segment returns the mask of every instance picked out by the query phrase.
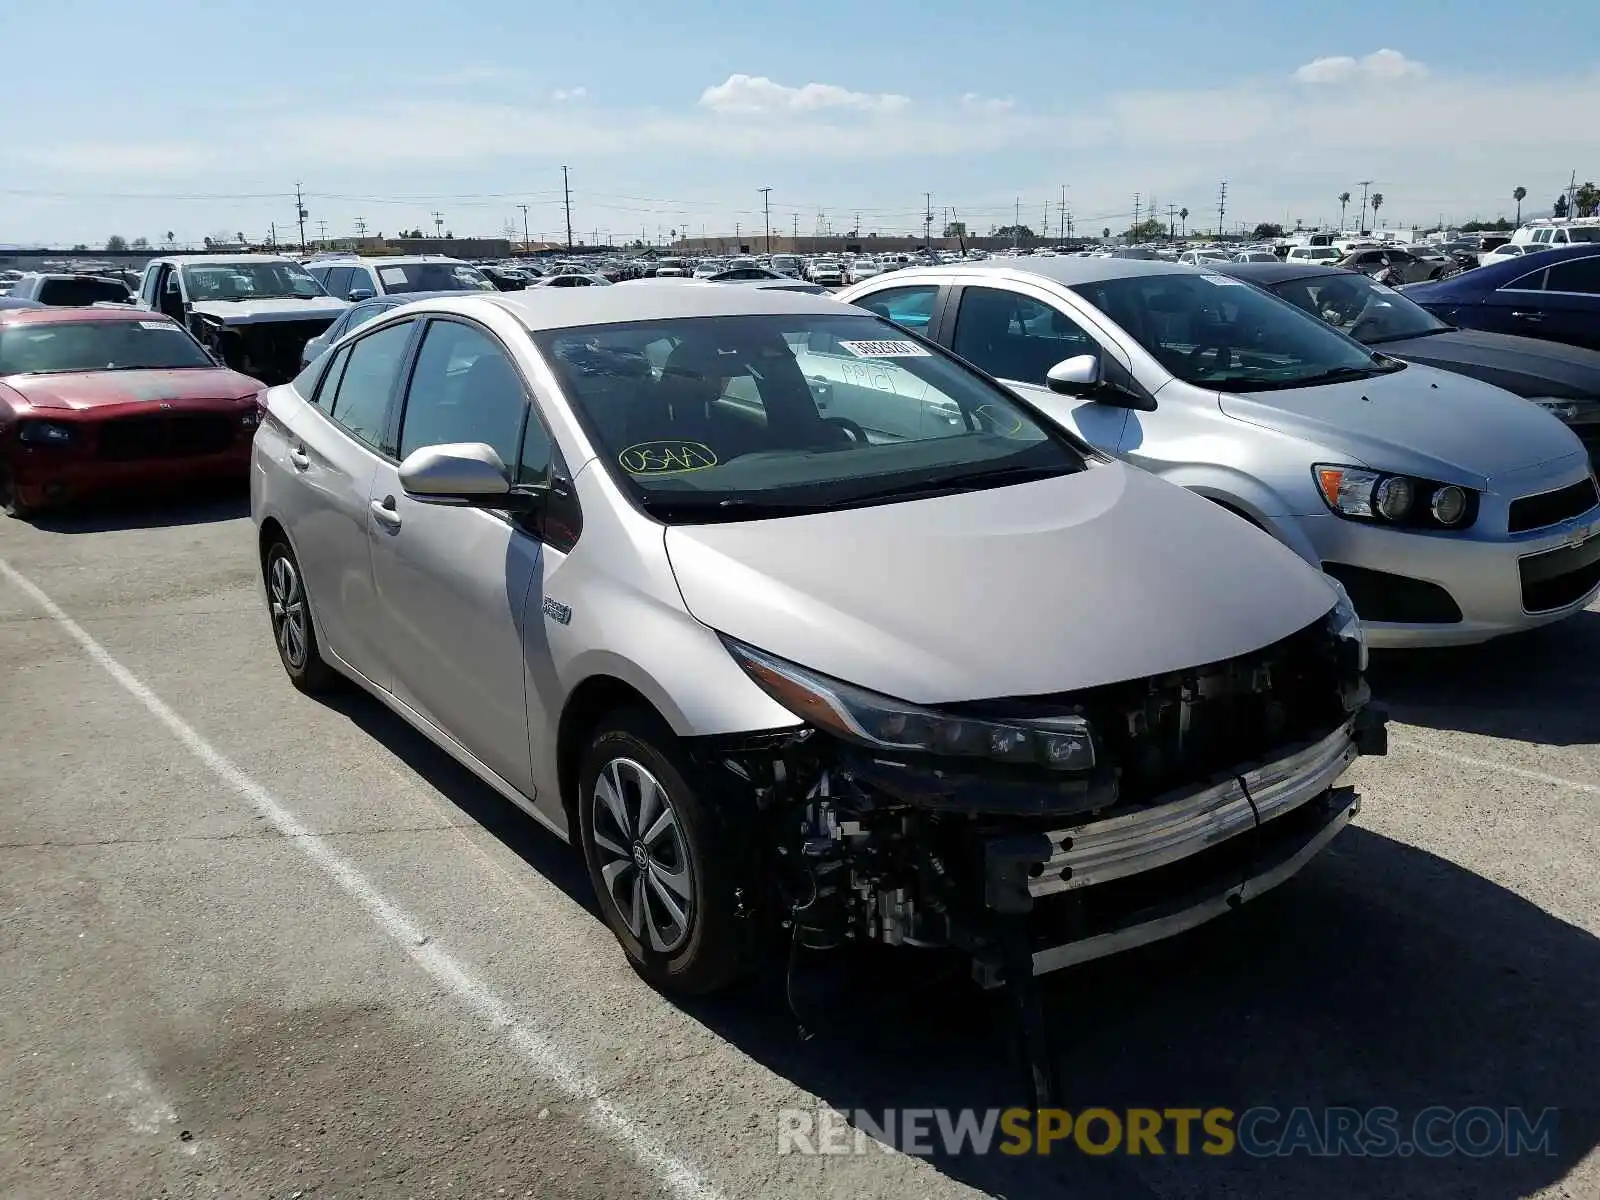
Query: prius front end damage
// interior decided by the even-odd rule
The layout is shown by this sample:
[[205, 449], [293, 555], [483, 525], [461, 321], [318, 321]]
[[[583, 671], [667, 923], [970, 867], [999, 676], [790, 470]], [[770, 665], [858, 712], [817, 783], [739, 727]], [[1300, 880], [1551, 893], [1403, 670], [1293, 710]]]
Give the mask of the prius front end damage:
[[[1260, 651], [1190, 669], [1066, 694], [951, 706], [933, 714], [905, 708], [883, 725], [908, 741], [940, 739], [970, 753], [889, 752], [840, 735], [830, 712], [802, 730], [732, 745], [704, 744], [700, 753], [755, 791], [759, 841], [771, 858], [772, 900], [798, 943], [817, 950], [863, 941], [961, 950], [970, 956], [979, 982], [1031, 993], [1032, 977], [1176, 934], [1223, 914], [1289, 878], [1331, 841], [1359, 810], [1359, 798], [1336, 782], [1358, 755], [1386, 753], [1385, 717], [1363, 682], [1364, 652], [1356, 627], [1336, 612]], [[754, 680], [782, 693], [786, 665], [743, 646], [729, 646]]]

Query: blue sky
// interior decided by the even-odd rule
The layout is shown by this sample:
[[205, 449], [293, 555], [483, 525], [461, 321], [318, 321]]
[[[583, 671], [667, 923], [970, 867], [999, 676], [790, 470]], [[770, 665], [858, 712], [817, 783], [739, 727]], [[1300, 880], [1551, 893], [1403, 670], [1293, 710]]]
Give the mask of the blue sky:
[[1388, 224], [1513, 214], [1512, 188], [1529, 188], [1525, 211], [1544, 211], [1569, 176], [1600, 178], [1600, 4], [1547, 0], [1534, 27], [1440, 0], [1350, 0], [1316, 9], [1250, 0], [1117, 5], [1015, 0], [997, 6], [939, 0], [732, 5], [691, 0], [560, 5], [498, 0], [465, 3], [160, 0], [160, 4], [0, 2], [0, 66], [14, 82], [0, 138], [0, 242], [101, 242], [111, 234], [180, 239], [293, 225], [295, 180], [303, 180], [312, 217], [333, 235], [431, 225], [435, 210], [456, 234], [494, 234], [528, 214], [534, 236], [561, 230], [561, 163], [570, 164], [577, 237], [759, 227], [762, 186], [770, 187], [775, 228], [860, 228], [894, 234], [918, 228], [925, 194], [978, 229], [1009, 222], [1019, 203], [1024, 224], [1058, 226], [1062, 184], [1077, 228], [1126, 227], [1135, 205], [1188, 206], [1191, 226], [1215, 225], [1219, 181], [1229, 180], [1227, 221], [1336, 221], [1338, 193], [1373, 179]]

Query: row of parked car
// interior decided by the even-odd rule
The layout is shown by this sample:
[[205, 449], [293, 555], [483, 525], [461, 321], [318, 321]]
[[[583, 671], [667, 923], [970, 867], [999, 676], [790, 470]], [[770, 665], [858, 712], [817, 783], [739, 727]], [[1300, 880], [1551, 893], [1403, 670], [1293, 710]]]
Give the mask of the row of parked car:
[[[948, 947], [969, 955], [980, 978], [1029, 991], [1037, 975], [1177, 933], [1269, 890], [1318, 854], [1355, 815], [1359, 798], [1337, 780], [1358, 755], [1384, 752], [1384, 718], [1364, 682], [1367, 647], [1475, 642], [1570, 616], [1600, 589], [1600, 489], [1568, 408], [1526, 400], [1485, 379], [1470, 337], [1360, 273], [1276, 264], [1186, 265], [1059, 255], [913, 266], [825, 294], [664, 278], [614, 286], [406, 292], [273, 388], [227, 367], [205, 321], [249, 328], [256, 313], [347, 311], [300, 263], [157, 259], [141, 281], [140, 303], [0, 312], [0, 499], [14, 512], [149, 481], [247, 474], [271, 630], [287, 678], [306, 691], [363, 687], [584, 855], [603, 915], [637, 971], [669, 992], [706, 992], [748, 971], [767, 937], [823, 948], [861, 941]], [[1430, 344], [1456, 339], [1451, 371], [1429, 365]], [[1545, 342], [1508, 348], [1534, 364]], [[170, 277], [183, 309], [162, 307]]]

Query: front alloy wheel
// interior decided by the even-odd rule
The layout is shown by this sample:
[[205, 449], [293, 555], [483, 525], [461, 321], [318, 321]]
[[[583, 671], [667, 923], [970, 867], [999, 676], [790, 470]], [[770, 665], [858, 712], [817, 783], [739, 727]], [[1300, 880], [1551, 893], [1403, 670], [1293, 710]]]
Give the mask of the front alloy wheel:
[[749, 798], [726, 793], [718, 778], [688, 756], [679, 740], [654, 712], [629, 707], [600, 718], [579, 768], [576, 827], [600, 909], [631, 965], [651, 986], [679, 995], [703, 994], [724, 986], [750, 967], [753, 932], [751, 839], [743, 824]]
[[608, 895], [631, 934], [658, 953], [672, 953], [687, 939], [694, 906], [694, 887], [683, 837], [671, 798], [650, 771], [632, 758], [614, 758], [601, 769], [595, 784], [595, 803], [591, 804], [592, 837], [600, 862], [600, 875]]

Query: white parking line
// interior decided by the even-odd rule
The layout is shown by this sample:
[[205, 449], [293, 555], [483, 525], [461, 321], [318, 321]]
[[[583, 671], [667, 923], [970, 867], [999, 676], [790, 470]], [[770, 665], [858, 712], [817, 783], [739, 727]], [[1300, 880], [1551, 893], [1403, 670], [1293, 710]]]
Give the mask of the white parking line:
[[1397, 736], [1391, 733], [1389, 741], [1393, 744], [1447, 761], [1469, 765], [1514, 776], [1528, 780], [1567, 788], [1594, 795], [1600, 795], [1600, 786], [1490, 760], [1479, 758], [1455, 751], [1433, 747], [1411, 739]]
[[721, 1200], [718, 1193], [696, 1168], [674, 1155], [650, 1132], [602, 1094], [601, 1083], [566, 1058], [547, 1036], [519, 1021], [496, 992], [435, 943], [408, 914], [384, 897], [362, 874], [261, 786], [212, 746], [62, 610], [36, 585], [0, 558], [0, 574], [28, 596], [80, 646], [88, 656], [152, 714], [203, 764], [251, 803], [283, 837], [290, 840], [364, 909], [375, 924], [465, 1007], [495, 1029], [504, 1030], [508, 1041], [538, 1073], [585, 1106], [589, 1119], [622, 1145], [676, 1196], [698, 1200]]

